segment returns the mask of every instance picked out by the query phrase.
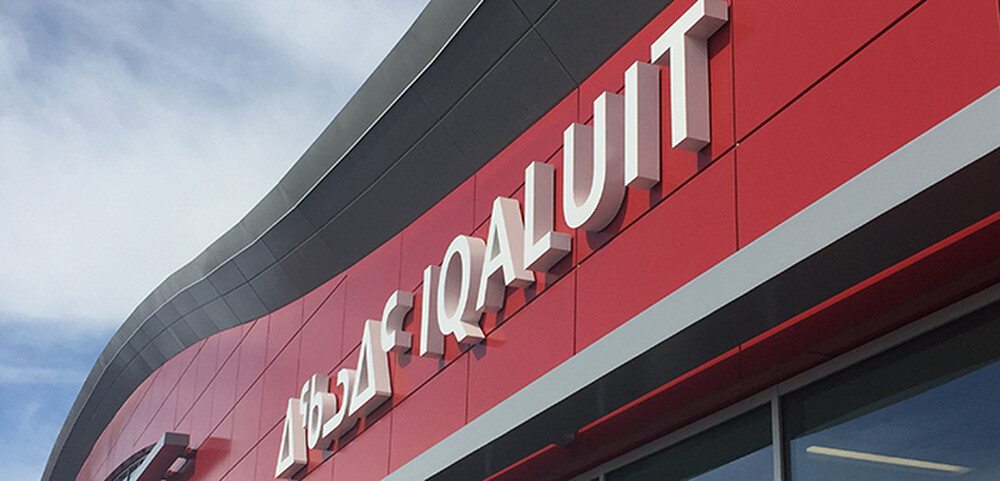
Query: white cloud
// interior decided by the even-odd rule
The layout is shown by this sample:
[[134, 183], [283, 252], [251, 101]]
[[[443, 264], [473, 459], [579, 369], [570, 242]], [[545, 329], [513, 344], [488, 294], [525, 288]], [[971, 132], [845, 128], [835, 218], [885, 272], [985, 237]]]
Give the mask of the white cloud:
[[7, 384], [71, 384], [75, 388], [88, 372], [78, 369], [54, 368], [30, 367], [19, 367], [0, 364], [0, 383]]
[[414, 19], [426, 1], [322, 2], [220, 2], [4, 2], [0, 7], [0, 311], [12, 316], [88, 322], [102, 329], [119, 324], [156, 285], [192, 258], [242, 217], [298, 158]]

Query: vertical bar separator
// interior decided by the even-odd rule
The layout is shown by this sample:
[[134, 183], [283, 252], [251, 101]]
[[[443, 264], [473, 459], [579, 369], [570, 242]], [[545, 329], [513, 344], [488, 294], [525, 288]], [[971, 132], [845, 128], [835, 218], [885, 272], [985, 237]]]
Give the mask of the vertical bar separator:
[[774, 481], [787, 481], [788, 479], [786, 472], [786, 458], [787, 452], [785, 448], [783, 428], [782, 415], [779, 392], [776, 386], [770, 389], [771, 395], [770, 405], [771, 407], [771, 422]]

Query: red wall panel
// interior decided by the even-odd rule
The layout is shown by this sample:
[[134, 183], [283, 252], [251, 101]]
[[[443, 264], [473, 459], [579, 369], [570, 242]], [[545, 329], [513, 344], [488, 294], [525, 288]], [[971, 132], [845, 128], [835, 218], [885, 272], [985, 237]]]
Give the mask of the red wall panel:
[[380, 320], [386, 299], [399, 288], [401, 255], [401, 236], [397, 235], [350, 268], [345, 282], [346, 290], [346, 300], [342, 352], [346, 352], [360, 344], [364, 324], [367, 319]]
[[346, 273], [341, 273], [323, 284], [307, 294], [302, 298], [303, 302], [303, 307], [304, 317], [306, 321], [312, 318], [316, 313], [318, 309], [327, 299], [332, 292], [339, 286], [340, 286], [346, 277]]
[[886, 0], [861, 4], [855, 0], [839, 0], [819, 2], [805, 2], [794, 0], [773, 0], [764, 2], [749, 0], [733, 0], [730, 19], [737, 51], [734, 60], [736, 101], [739, 105], [736, 120], [737, 137], [741, 139], [848, 57], [919, 2], [918, 0]]
[[468, 382], [469, 386], [468, 419], [472, 420], [573, 355], [574, 300], [575, 276], [571, 274], [549, 289], [488, 336], [485, 342], [474, 347], [471, 351], [471, 362]]
[[274, 479], [277, 459], [278, 447], [281, 441], [282, 430], [282, 426], [278, 425], [269, 430], [262, 438], [259, 445], [256, 450], [255, 475], [253, 479], [258, 480], [270, 480]]
[[254, 479], [256, 466], [256, 452], [253, 452], [249, 455], [237, 460], [235, 464], [229, 472], [223, 477], [223, 481], [249, 481]]
[[386, 417], [362, 433], [345, 447], [334, 455], [335, 468], [333, 475], [334, 481], [376, 481], [388, 474], [391, 421]]
[[214, 390], [211, 402], [211, 419], [213, 424], [218, 422], [234, 408], [237, 397], [236, 389], [237, 377], [239, 366], [239, 356], [232, 352], [233, 355], [223, 364], [215, 378], [214, 383]]
[[275, 360], [266, 370], [262, 378], [263, 384], [263, 395], [260, 414], [261, 429], [269, 429], [283, 419], [286, 413], [288, 399], [298, 397], [305, 379], [298, 375], [299, 347], [299, 340], [297, 338], [278, 354]]
[[[257, 443], [261, 438], [261, 432], [260, 415], [263, 396], [263, 384], [258, 382], [237, 402], [233, 412], [234, 424], [233, 429], [232, 444], [230, 448], [232, 455], [230, 459], [234, 461], [243, 458]], [[253, 467], [252, 461], [250, 467], [251, 471]]]
[[655, 302], [736, 251], [734, 181], [734, 154], [729, 154], [718, 161], [595, 254], [580, 267], [577, 276], [576, 317], [576, 350], [581, 350]]
[[237, 397], [241, 397], [261, 375], [266, 365], [266, 352], [268, 324], [265, 317], [252, 322], [236, 353], [239, 357], [239, 367], [237, 375]]
[[193, 355], [182, 373], [182, 381], [177, 384], [178, 401], [176, 406], [175, 421], [179, 425], [193, 405], [197, 395], [196, 382], [196, 374], [198, 369], [197, 356], [206, 343], [205, 339], [188, 348], [188, 350], [192, 350]]
[[[476, 185], [475, 178], [470, 178], [454, 190], [430, 210], [417, 219], [401, 233], [401, 290], [413, 290], [422, 283], [424, 268], [428, 265], [440, 263], [448, 246], [456, 234], [469, 234], [474, 230], [473, 213], [474, 197]], [[389, 294], [378, 301], [383, 303]], [[379, 305], [379, 316], [383, 306]], [[376, 279], [371, 282], [381, 282]]]
[[197, 479], [216, 480], [221, 479], [231, 468], [229, 462], [233, 422], [233, 417], [228, 417], [215, 429], [205, 441], [199, 444], [199, 448], [197, 453], [193, 478]]
[[1000, 43], [996, 18], [996, 2], [992, 0], [970, 0], [957, 10], [950, 1], [931, 0], [918, 8], [764, 126], [740, 145], [738, 163], [740, 228], [740, 244], [745, 245], [926, 130], [998, 85], [1000, 74]]
[[304, 320], [303, 301], [299, 299], [281, 308], [269, 315], [267, 320], [268, 326], [267, 335], [266, 362], [271, 363], [277, 355], [289, 342], [302, 326]]
[[391, 419], [390, 471], [398, 468], [451, 433], [464, 426], [467, 412], [467, 396], [469, 377], [469, 356], [465, 356], [450, 365], [414, 394], [393, 408]]
[[346, 301], [346, 289], [344, 285], [339, 285], [329, 296], [306, 323], [301, 332], [300, 371], [306, 375], [310, 373], [326, 373], [341, 361], [342, 354], [342, 338], [344, 326], [344, 313]]

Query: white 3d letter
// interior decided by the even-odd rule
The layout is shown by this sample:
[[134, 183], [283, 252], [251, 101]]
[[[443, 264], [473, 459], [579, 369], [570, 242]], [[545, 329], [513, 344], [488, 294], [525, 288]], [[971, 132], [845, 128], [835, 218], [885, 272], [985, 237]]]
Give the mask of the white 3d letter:
[[594, 102], [594, 128], [574, 123], [564, 133], [563, 183], [564, 187], [563, 198], [564, 214], [567, 225], [572, 228], [581, 228], [596, 232], [606, 227], [618, 213], [625, 193], [623, 160], [624, 154], [624, 98], [620, 95], [604, 92]]
[[380, 334], [381, 326], [379, 321], [367, 320], [364, 327], [363, 337], [359, 352], [358, 364], [348, 411], [349, 417], [366, 416], [392, 396], [389, 367], [387, 353], [381, 349], [381, 344], [378, 340]]
[[571, 235], [554, 231], [555, 169], [552, 165], [533, 161], [525, 170], [525, 194], [524, 267], [537, 272], [545, 272], [571, 251]]
[[289, 478], [307, 464], [307, 459], [305, 435], [305, 431], [301, 429], [302, 417], [299, 399], [289, 399], [282, 435], [275, 475], [276, 478]]
[[397, 290], [387, 300], [382, 314], [380, 343], [383, 351], [388, 352], [404, 353], [410, 349], [412, 335], [402, 330], [404, 318], [413, 306], [413, 293], [405, 291]]
[[660, 119], [659, 68], [651, 64], [636, 61], [625, 73], [625, 183], [630, 187], [648, 190], [660, 181]]
[[312, 395], [313, 390], [312, 379], [310, 378], [302, 386], [299, 399], [300, 413], [302, 413], [301, 422], [301, 429], [307, 429], [308, 425], [308, 417], [309, 405]]
[[453, 240], [446, 251], [438, 284], [437, 309], [438, 322], [442, 332], [446, 334], [454, 334], [458, 342], [468, 344], [480, 341], [485, 337], [479, 326], [480, 312], [474, 307], [478, 294], [478, 287], [485, 254], [485, 242], [478, 238], [460, 235]]
[[337, 385], [341, 387], [341, 393], [339, 397], [339, 405], [334, 413], [324, 422], [322, 430], [322, 439], [320, 443], [325, 446], [333, 440], [342, 437], [347, 431], [353, 427], [358, 418], [348, 415], [350, 400], [353, 394], [353, 382], [355, 375], [355, 371], [348, 369], [341, 369], [337, 374]]
[[332, 438], [322, 437], [323, 422], [332, 415], [337, 403], [336, 395], [329, 393], [329, 377], [321, 374], [315, 374], [310, 378], [311, 390], [309, 409], [306, 416], [307, 420], [308, 445], [310, 449], [325, 448], [332, 442]]
[[498, 197], [494, 200], [488, 233], [484, 260], [476, 303], [476, 310], [494, 312], [502, 308], [506, 286], [521, 288], [527, 287], [534, 282], [534, 275], [524, 267], [524, 231], [519, 202], [513, 199]]
[[728, 21], [728, 6], [724, 0], [699, 0], [654, 42], [651, 48], [651, 63], [670, 66], [671, 122], [672, 147], [696, 152], [710, 143], [708, 52], [708, 38]]
[[443, 334], [437, 318], [437, 293], [440, 271], [440, 266], [429, 266], [424, 270], [423, 279], [423, 290], [421, 312], [421, 331], [419, 356], [440, 357], [444, 354], [444, 344]]

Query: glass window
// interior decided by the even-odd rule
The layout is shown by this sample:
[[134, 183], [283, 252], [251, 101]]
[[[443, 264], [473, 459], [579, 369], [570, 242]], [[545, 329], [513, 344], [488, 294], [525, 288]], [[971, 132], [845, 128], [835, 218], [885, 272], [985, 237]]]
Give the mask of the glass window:
[[769, 406], [765, 405], [686, 440], [606, 474], [605, 481], [659, 480], [664, 481], [678, 481], [687, 480], [708, 481], [740, 479], [746, 481], [773, 481], [770, 419]]
[[783, 417], [788, 443], [791, 480], [902, 480], [915, 481], [954, 478], [963, 481], [1000, 479], [1000, 362], [1000, 323], [996, 312], [980, 312], [786, 396], [783, 400]]

